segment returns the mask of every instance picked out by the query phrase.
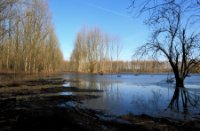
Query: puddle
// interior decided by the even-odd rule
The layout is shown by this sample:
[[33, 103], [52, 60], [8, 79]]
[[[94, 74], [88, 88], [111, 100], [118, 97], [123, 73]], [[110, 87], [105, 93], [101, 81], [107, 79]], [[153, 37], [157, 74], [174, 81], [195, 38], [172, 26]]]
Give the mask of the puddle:
[[75, 107], [79, 104], [77, 102], [73, 101], [69, 101], [64, 104], [67, 105], [71, 107]]
[[73, 108], [77, 106], [79, 104], [77, 102], [73, 101], [69, 101], [67, 102], [66, 102], [62, 104], [58, 105], [61, 107], [68, 108]]
[[131, 123], [127, 121], [113, 116], [105, 115], [97, 115], [97, 116], [100, 120], [109, 121], [115, 121], [121, 123], [127, 124], [131, 124]]
[[65, 84], [64, 82], [63, 87], [70, 87], [70, 83], [68, 82], [66, 83]]
[[73, 95], [73, 93], [71, 92], [60, 92], [59, 95], [70, 96], [68, 95]]

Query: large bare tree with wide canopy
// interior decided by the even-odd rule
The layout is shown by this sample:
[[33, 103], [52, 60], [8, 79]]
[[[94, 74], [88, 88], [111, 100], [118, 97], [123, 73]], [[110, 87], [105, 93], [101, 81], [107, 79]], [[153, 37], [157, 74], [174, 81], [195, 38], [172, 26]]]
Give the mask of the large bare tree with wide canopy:
[[139, 11], [139, 15], [144, 15], [146, 18], [144, 23], [151, 27], [152, 33], [149, 41], [138, 48], [135, 55], [143, 55], [150, 54], [154, 57], [158, 58], [162, 55], [166, 58], [171, 66], [176, 82], [176, 86], [174, 94], [169, 104], [169, 107], [179, 110], [180, 107], [179, 102], [179, 97], [182, 102], [182, 106], [185, 113], [188, 109], [188, 104], [193, 105], [197, 105], [197, 99], [194, 99], [194, 96], [190, 95], [186, 89], [184, 85], [184, 80], [189, 74], [192, 68], [193, 68], [200, 63], [200, 4], [200, 0], [142, 0], [144, 1], [137, 0], [133, 0], [130, 7], [132, 9]]

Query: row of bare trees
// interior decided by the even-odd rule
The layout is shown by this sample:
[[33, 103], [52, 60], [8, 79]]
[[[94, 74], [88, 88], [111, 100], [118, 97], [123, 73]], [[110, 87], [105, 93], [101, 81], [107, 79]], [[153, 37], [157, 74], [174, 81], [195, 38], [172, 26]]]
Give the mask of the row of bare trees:
[[51, 72], [55, 71], [60, 68], [60, 64], [62, 66], [63, 58], [55, 32], [52, 24], [47, 2], [43, 0], [1, 0], [0, 3], [0, 71], [2, 72], [6, 71], [19, 72], [33, 73], [44, 72]]
[[[85, 28], [87, 27], [83, 28], [78, 32], [76, 40], [75, 39], [74, 49], [71, 55], [70, 61], [72, 69], [71, 68], [72, 71], [83, 72], [97, 73], [98, 72], [113, 72], [113, 63], [108, 61], [118, 60], [121, 50], [122, 49], [119, 37], [115, 36], [110, 36], [107, 34], [103, 32], [98, 28]], [[118, 70], [115, 71], [118, 72]]]
[[[104, 61], [104, 65], [105, 64], [103, 72], [106, 73], [169, 73], [173, 72], [171, 69], [170, 64], [166, 61], [161, 61], [149, 60], [125, 61], [120, 60], [116, 61]], [[73, 61], [65, 61], [63, 65], [65, 71], [70, 72], [78, 72], [76, 69], [77, 67]], [[200, 73], [200, 64], [198, 65], [189, 72], [193, 73]], [[87, 74], [87, 72], [83, 70], [79, 72], [86, 72]], [[97, 65], [99, 65], [102, 63], [98, 62]], [[74, 64], [76, 68], [73, 68], [75, 67], [71, 65]], [[112, 64], [112, 68], [111, 70], [111, 66]]]

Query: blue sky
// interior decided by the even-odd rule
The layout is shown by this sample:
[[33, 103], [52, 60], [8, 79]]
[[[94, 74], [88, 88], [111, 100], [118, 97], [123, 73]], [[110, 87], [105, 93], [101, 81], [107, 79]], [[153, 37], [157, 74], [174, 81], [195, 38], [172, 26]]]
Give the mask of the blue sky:
[[142, 17], [138, 18], [134, 17], [127, 9], [130, 3], [130, 0], [48, 0], [50, 10], [52, 14], [53, 23], [55, 27], [56, 33], [59, 40], [61, 49], [64, 55], [65, 60], [68, 60], [72, 51], [77, 32], [84, 26], [93, 27], [98, 27], [102, 29], [102, 31], [108, 33], [112, 35], [116, 35], [120, 37], [123, 48], [119, 58], [122, 60], [131, 60], [131, 57], [135, 48], [146, 41], [148, 37], [147, 28], [143, 23]]

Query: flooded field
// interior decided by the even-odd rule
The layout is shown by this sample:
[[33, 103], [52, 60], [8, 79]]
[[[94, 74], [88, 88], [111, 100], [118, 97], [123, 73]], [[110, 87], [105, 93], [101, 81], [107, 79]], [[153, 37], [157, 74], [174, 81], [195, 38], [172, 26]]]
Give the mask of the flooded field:
[[[88, 94], [95, 95], [93, 94], [101, 96], [96, 99], [91, 99], [85, 100], [79, 106], [86, 108], [99, 110], [103, 110], [109, 114], [119, 115], [123, 115], [128, 113], [132, 113], [136, 115], [146, 114], [156, 116], [162, 116], [183, 119], [181, 118], [190, 117], [199, 114], [200, 110], [199, 106], [197, 107], [189, 107], [189, 115], [183, 115], [181, 111], [183, 109], [180, 102], [180, 112], [175, 111], [167, 110], [168, 105], [173, 95], [175, 89], [174, 82], [170, 83], [166, 82], [167, 78], [174, 76], [167, 74], [135, 74], [137, 75], [131, 74], [121, 74], [120, 77], [116, 75], [99, 75], [77, 74], [67, 74], [62, 76], [60, 76], [70, 82], [66, 82], [65, 87], [72, 86], [78, 87], [82, 89], [88, 89], [103, 90], [103, 92], [95, 92], [92, 94], [91, 92]], [[190, 95], [194, 96], [199, 100], [200, 92], [200, 75], [192, 74], [191, 76], [186, 78], [185, 85]], [[73, 95], [80, 94], [76, 92], [71, 92]]]
[[180, 98], [179, 102], [180, 110], [178, 111], [167, 108], [174, 92], [174, 83], [167, 83], [166, 79], [173, 76], [165, 74], [132, 74], [110, 75], [68, 74], [46, 75], [23, 75], [3, 74], [0, 78], [0, 130], [4, 131], [11, 130], [84, 130], [104, 130], [104, 131], [112, 129], [116, 131], [121, 130], [166, 130], [185, 130], [192, 129], [200, 130], [199, 118], [200, 109], [199, 106], [200, 88], [199, 75], [194, 74], [187, 78], [185, 85], [186, 85], [189, 96], [197, 103], [195, 106], [188, 106], [188, 113], [184, 115]]

